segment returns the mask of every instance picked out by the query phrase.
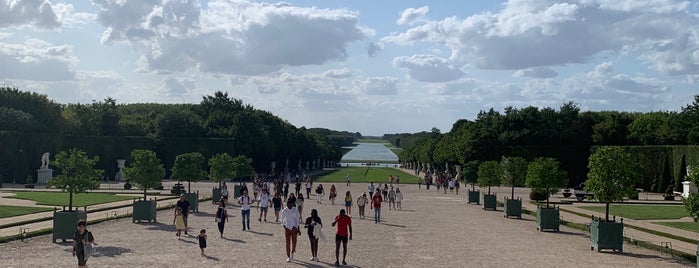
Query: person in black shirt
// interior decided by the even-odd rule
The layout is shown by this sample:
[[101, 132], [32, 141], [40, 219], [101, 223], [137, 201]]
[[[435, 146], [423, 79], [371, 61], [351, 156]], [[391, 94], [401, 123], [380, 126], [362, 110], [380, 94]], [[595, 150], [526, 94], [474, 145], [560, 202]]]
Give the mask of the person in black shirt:
[[73, 247], [72, 254], [78, 258], [78, 267], [87, 267], [86, 263], [87, 259], [86, 253], [84, 248], [86, 243], [90, 243], [94, 245], [98, 244], [94, 242], [94, 238], [91, 232], [86, 229], [86, 222], [81, 219], [78, 223], [78, 230], [75, 232], [73, 240]]
[[318, 214], [316, 209], [312, 209], [310, 217], [306, 218], [304, 228], [308, 228], [308, 234], [311, 246], [312, 256], [311, 261], [319, 261], [317, 257], [318, 246], [319, 238], [314, 235], [314, 226], [322, 226], [322, 222]]
[[188, 220], [187, 222], [189, 212], [190, 210], [190, 203], [186, 200], [185, 199], [184, 194], [181, 194], [180, 197], [179, 201], [177, 201], [176, 206], [180, 208], [181, 208], [184, 222], [185, 226], [185, 234], [187, 234]]

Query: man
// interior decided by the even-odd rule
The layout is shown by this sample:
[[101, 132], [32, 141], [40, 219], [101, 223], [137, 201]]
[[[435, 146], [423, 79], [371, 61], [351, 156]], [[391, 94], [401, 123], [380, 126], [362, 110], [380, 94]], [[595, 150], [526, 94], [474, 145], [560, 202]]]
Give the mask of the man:
[[190, 204], [185, 198], [184, 194], [181, 194], [179, 199], [176, 204], [177, 207], [181, 208], [183, 215], [183, 220], [185, 225], [185, 229], [184, 233], [187, 234], [188, 220], [187, 221], [190, 208]]
[[346, 178], [346, 186], [350, 186], [350, 180], [351, 178], [349, 173], [347, 173]]
[[395, 204], [396, 193], [393, 188], [394, 187], [391, 187], [388, 193], [389, 205], [389, 210], [394, 209], [396, 209]]
[[260, 214], [258, 220], [258, 221], [262, 221], [263, 216], [264, 214], [264, 221], [267, 222], [266, 218], [271, 198], [267, 190], [263, 189], [261, 194], [260, 197], [259, 204]]
[[374, 187], [373, 183], [372, 181], [368, 187], [369, 195], [371, 197], [373, 197], [374, 189], [375, 191], [375, 185]]
[[241, 205], [241, 212], [243, 228], [242, 230], [244, 231], [247, 230], [245, 229], [250, 230], [250, 204], [254, 203], [255, 201], [248, 196], [248, 192], [247, 191], [243, 191], [243, 195], [238, 199], [238, 204]]
[[342, 265], [347, 265], [346, 261], [345, 261], [347, 253], [347, 247], [348, 239], [352, 241], [352, 233], [351, 218], [345, 214], [345, 210], [341, 209], [339, 214], [332, 223], [333, 228], [337, 223], [336, 244], [336, 259], [335, 266], [339, 266], [339, 249], [341, 242], [343, 246], [343, 258]]
[[371, 206], [370, 208], [374, 209], [375, 213], [375, 224], [380, 222], [380, 216], [381, 204], [383, 201], [383, 199], [380, 193], [377, 191], [372, 198]]
[[[299, 227], [300, 223], [300, 216], [297, 208], [293, 206], [293, 202], [287, 202], [287, 207], [282, 210], [281, 215], [281, 222], [283, 226], [285, 231], [286, 251], [287, 257], [286, 262], [289, 262], [293, 260], [293, 255], [296, 251], [297, 237], [300, 235], [300, 231]], [[291, 250], [290, 247], [290, 242], [291, 244]]]
[[313, 184], [311, 179], [309, 175], [306, 180], [305, 186], [306, 188], [306, 193], [307, 193], [306, 197], [309, 197], [310, 195], [311, 190], [312, 186], [312, 184]]

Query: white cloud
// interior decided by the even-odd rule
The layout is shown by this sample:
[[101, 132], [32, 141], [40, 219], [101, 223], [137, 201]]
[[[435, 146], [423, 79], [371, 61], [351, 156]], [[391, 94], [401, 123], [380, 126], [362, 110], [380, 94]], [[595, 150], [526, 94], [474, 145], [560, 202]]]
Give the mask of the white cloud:
[[189, 92], [194, 89], [194, 81], [187, 79], [179, 79], [171, 77], [167, 77], [163, 79], [163, 90], [164, 90], [170, 93], [170, 95], [178, 95], [185, 94]]
[[295, 7], [288, 4], [273, 4], [216, 0], [208, 2], [206, 7], [199, 7], [199, 1], [167, 1], [163, 0], [116, 2], [104, 0], [95, 0], [100, 6], [99, 19], [106, 28], [101, 41], [108, 44], [117, 41], [128, 41], [142, 52], [144, 67], [148, 70], [159, 72], [183, 71], [192, 68], [211, 73], [254, 75], [272, 73], [288, 66], [319, 65], [329, 61], [342, 60], [348, 57], [346, 47], [351, 43], [362, 39], [371, 33], [359, 26], [357, 13], [341, 9], [326, 9]]
[[419, 54], [421, 55], [414, 55], [410, 57], [401, 56], [401, 57], [394, 58], [393, 63], [394, 67], [408, 69], [410, 77], [416, 81], [427, 82], [442, 82], [451, 81], [463, 77], [465, 74], [460, 70], [454, 66], [446, 59], [432, 55]]
[[370, 57], [374, 57], [378, 55], [378, 53], [382, 51], [383, 49], [383, 48], [380, 44], [373, 42], [367, 45], [367, 52]]
[[31, 26], [44, 29], [52, 29], [62, 26], [50, 2], [46, 0], [6, 0], [1, 2], [0, 3], [0, 28], [9, 27], [20, 27]]
[[79, 61], [73, 54], [71, 46], [67, 45], [55, 45], [39, 39], [28, 39], [24, 43], [18, 44], [0, 42], [0, 66], [4, 66], [0, 71], [0, 79], [20, 79], [44, 81], [71, 80], [75, 78], [75, 72], [72, 67]]
[[329, 70], [323, 73], [321, 76], [325, 78], [331, 78], [338, 79], [347, 78], [352, 76], [351, 72], [346, 68], [342, 68], [344, 69], [335, 69]]
[[478, 80], [472, 79], [461, 79], [459, 80], [453, 81], [445, 83], [437, 83], [426, 85], [429, 94], [436, 95], [469, 95], [479, 84]]
[[72, 4], [60, 3], [56, 3], [53, 8], [55, 12], [58, 19], [64, 27], [71, 27], [95, 22], [97, 18], [97, 14], [85, 12], [75, 12], [74, 6]]
[[426, 20], [425, 16], [429, 11], [429, 6], [423, 6], [419, 8], [408, 8], [402, 11], [400, 16], [396, 23], [399, 25], [412, 25]]
[[355, 85], [360, 91], [369, 95], [395, 95], [398, 89], [397, 86], [399, 79], [394, 77], [371, 77], [364, 80], [355, 82]]
[[530, 68], [518, 70], [512, 76], [519, 77], [544, 78], [552, 78], [557, 76], [557, 72], [551, 69], [552, 68], [540, 67], [532, 67], [534, 68]]

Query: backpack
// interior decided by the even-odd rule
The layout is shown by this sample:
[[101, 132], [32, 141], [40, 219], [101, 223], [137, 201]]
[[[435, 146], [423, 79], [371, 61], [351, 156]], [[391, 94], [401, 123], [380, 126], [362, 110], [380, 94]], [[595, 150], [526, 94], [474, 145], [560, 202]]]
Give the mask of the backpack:
[[323, 191], [319, 188], [316, 188], [316, 192], [315, 190], [316, 194], [321, 194], [322, 192]]

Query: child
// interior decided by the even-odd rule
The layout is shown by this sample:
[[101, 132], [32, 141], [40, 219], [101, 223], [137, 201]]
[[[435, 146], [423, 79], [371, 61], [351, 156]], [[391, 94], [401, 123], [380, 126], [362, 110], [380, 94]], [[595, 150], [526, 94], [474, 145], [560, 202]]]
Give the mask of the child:
[[175, 210], [175, 214], [174, 216], [173, 223], [175, 226], [177, 231], [176, 234], [178, 240], [181, 240], [181, 231], [185, 229], [184, 218], [181, 207], [177, 206]]
[[207, 240], [206, 230], [202, 228], [198, 236], [200, 251], [201, 249], [201, 255], [205, 257], [204, 250], [206, 247], [206, 238]]

